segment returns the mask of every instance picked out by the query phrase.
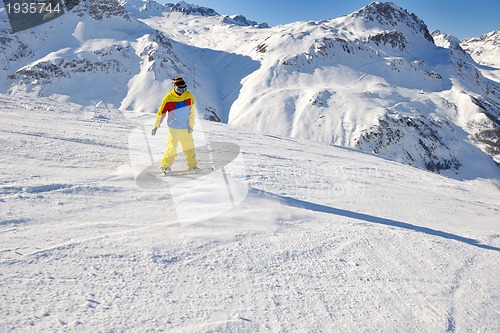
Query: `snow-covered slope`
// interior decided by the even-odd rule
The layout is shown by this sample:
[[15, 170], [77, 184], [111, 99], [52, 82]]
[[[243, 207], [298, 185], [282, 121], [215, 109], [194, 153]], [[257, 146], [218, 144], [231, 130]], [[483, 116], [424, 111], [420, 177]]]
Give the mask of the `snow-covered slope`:
[[111, 104], [124, 110], [150, 111], [156, 109], [158, 101], [149, 97], [160, 95], [170, 86], [165, 81], [182, 70], [184, 66], [175, 53], [171, 44], [164, 34], [130, 17], [123, 7], [116, 2], [106, 0], [92, 2], [88, 7], [84, 1], [72, 11], [59, 19], [36, 28], [35, 31], [23, 31], [12, 35], [4, 46], [2, 55], [9, 60], [9, 67], [4, 68], [3, 88], [11, 93], [20, 92], [35, 92], [41, 96], [60, 96], [61, 100], [66, 100], [84, 105]]
[[500, 82], [500, 29], [475, 38], [466, 39], [460, 42], [461, 47], [470, 54], [473, 59], [479, 64], [483, 65], [480, 68], [484, 76], [490, 78], [495, 81]]
[[162, 5], [152, 0], [120, 0], [120, 2], [131, 15], [138, 18], [147, 18], [157, 16], [161, 16], [165, 14], [169, 15], [171, 13], [181, 13], [183, 18], [187, 18], [187, 15], [191, 16], [206, 17], [216, 17], [219, 23], [226, 23], [241, 26], [250, 26], [260, 28], [268, 28], [269, 26], [265, 23], [259, 23], [248, 19], [244, 16], [240, 14], [236, 15], [222, 15], [210, 8], [187, 3], [183, 1], [176, 3], [167, 3]]
[[[126, 111], [154, 112], [173, 75], [182, 75], [187, 79], [198, 100], [198, 109], [205, 118], [228, 123], [235, 127], [349, 147], [377, 154], [396, 161], [461, 179], [481, 178], [499, 178], [500, 170], [494, 160], [499, 161], [499, 83], [490, 77], [485, 78], [475, 62], [445, 37], [435, 43], [424, 22], [415, 15], [391, 3], [372, 3], [354, 13], [340, 18], [315, 22], [302, 22], [262, 29], [244, 17], [220, 15], [211, 9], [184, 3], [160, 5], [150, 1], [128, 1], [100, 0], [99, 11], [81, 9], [35, 29], [36, 34], [25, 32], [7, 37], [7, 42], [0, 44], [9, 65], [3, 67], [2, 92], [34, 91], [41, 95], [60, 95], [61, 99], [86, 104], [112, 105]], [[57, 24], [66, 28], [53, 33]]]
[[[224, 124], [200, 120], [195, 127], [195, 138], [238, 145], [244, 168], [228, 169], [226, 180], [249, 190], [240, 204], [222, 205], [220, 213], [209, 219], [202, 219], [217, 197], [226, 190], [224, 181], [217, 183], [201, 178], [184, 182], [178, 187], [169, 186], [168, 179], [157, 178], [162, 187], [147, 188], [134, 181], [129, 160], [131, 134], [142, 128], [149, 132], [152, 116], [147, 114], [127, 114], [112, 108], [76, 105], [53, 99], [0, 94], [0, 143], [2, 147], [0, 193], [0, 326], [4, 332], [122, 332], [314, 332], [495, 332], [499, 329], [500, 289], [500, 227], [498, 223], [500, 195], [497, 187], [485, 180], [460, 182], [352, 149], [233, 128]], [[197, 206], [184, 217], [199, 222], [183, 227], [179, 222], [179, 202]], [[151, 151], [153, 160], [160, 160], [164, 143]], [[173, 166], [183, 168], [181, 155]]]
[[[467, 136], [473, 137], [479, 133], [496, 129], [499, 107], [499, 84], [484, 78], [474, 66], [442, 48], [436, 46], [422, 21], [391, 4], [373, 4], [353, 14], [339, 19], [320, 22], [306, 22], [285, 27], [282, 34], [273, 34], [254, 48], [262, 53], [261, 68], [246, 78], [239, 97], [231, 107], [229, 122], [234, 125], [299, 138], [305, 138], [333, 144], [355, 147], [422, 168], [447, 174], [477, 174], [477, 163], [491, 171], [483, 175], [498, 176], [498, 169], [487, 155], [477, 150]], [[499, 158], [496, 145], [479, 145], [486, 151]]]

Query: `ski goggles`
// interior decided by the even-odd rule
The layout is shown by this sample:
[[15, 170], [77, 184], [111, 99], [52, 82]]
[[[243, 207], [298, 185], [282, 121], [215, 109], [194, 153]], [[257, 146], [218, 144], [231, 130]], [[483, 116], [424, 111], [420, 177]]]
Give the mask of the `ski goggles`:
[[187, 90], [187, 85], [183, 86], [185, 87], [180, 87], [176, 85], [176, 87], [175, 85], [176, 89], [180, 92], [183, 92]]

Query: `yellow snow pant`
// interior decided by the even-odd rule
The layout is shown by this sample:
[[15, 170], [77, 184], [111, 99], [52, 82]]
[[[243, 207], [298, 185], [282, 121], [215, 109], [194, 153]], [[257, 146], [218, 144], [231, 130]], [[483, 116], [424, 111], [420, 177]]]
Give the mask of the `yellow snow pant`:
[[193, 135], [189, 133], [187, 129], [181, 129], [169, 128], [167, 146], [167, 148], [162, 159], [162, 167], [169, 167], [173, 164], [174, 160], [177, 155], [177, 147], [179, 142], [180, 142], [184, 155], [185, 155], [188, 168], [191, 168], [197, 165]]

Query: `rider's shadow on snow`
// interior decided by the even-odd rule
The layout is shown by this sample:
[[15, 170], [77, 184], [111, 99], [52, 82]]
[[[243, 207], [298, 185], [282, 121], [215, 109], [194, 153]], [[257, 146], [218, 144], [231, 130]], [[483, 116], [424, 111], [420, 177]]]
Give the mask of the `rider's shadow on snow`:
[[408, 223], [370, 215], [332, 207], [314, 203], [286, 196], [276, 195], [272, 193], [254, 189], [250, 189], [250, 195], [257, 196], [270, 197], [279, 200], [283, 205], [323, 213], [351, 218], [367, 222], [390, 226], [415, 231], [434, 236], [457, 241], [483, 249], [496, 251], [500, 252], [500, 248], [493, 246], [481, 243], [477, 240], [442, 231], [429, 228]]

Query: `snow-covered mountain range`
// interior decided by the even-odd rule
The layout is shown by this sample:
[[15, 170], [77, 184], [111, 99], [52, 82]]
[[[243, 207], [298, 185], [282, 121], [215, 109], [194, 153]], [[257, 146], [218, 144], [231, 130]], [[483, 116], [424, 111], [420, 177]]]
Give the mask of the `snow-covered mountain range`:
[[461, 42], [461, 46], [464, 50], [468, 52], [477, 63], [489, 66], [496, 68], [500, 68], [500, 30], [497, 30], [478, 37], [465, 39]]
[[[2, 58], [0, 92], [14, 94], [34, 93], [43, 96], [57, 96], [60, 100], [118, 108], [126, 112], [155, 112], [161, 98], [170, 87], [169, 78], [179, 74], [186, 78], [197, 98], [198, 110], [208, 119], [225, 122], [237, 127], [359, 149], [397, 161], [460, 179], [499, 177], [500, 150], [499, 145], [500, 85], [491, 72], [495, 70], [478, 64], [463, 50], [462, 45], [474, 45], [472, 40], [461, 42], [437, 31], [431, 35], [423, 20], [392, 3], [374, 2], [349, 15], [334, 19], [293, 23], [270, 28], [239, 15], [224, 16], [211, 9], [184, 3], [161, 5], [153, 1], [85, 0], [63, 17], [29, 30], [11, 35], [6, 18], [1, 21], [0, 54]], [[494, 51], [495, 38], [482, 38], [482, 48]], [[474, 57], [479, 51], [471, 46], [466, 48]]]

